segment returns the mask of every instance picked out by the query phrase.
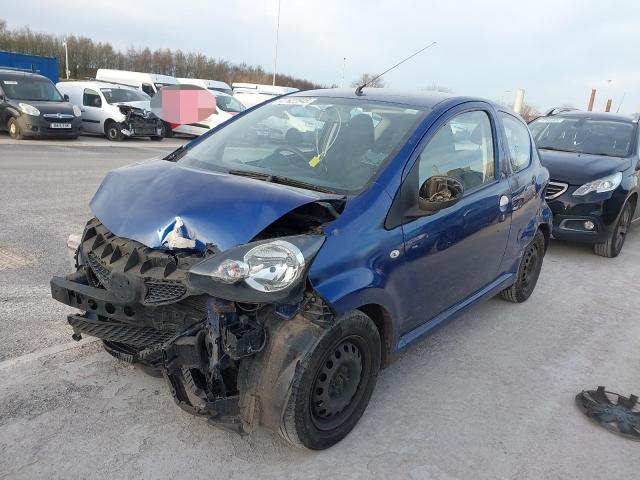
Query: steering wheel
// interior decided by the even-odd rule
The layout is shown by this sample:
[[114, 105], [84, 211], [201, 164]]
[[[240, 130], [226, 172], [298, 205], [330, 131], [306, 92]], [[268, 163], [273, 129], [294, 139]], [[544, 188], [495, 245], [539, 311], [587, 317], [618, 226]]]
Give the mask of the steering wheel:
[[295, 147], [291, 146], [282, 146], [277, 148], [274, 152], [274, 154], [279, 154], [284, 151], [287, 151], [293, 153], [300, 158], [307, 164], [308, 160], [304, 153], [299, 149]]

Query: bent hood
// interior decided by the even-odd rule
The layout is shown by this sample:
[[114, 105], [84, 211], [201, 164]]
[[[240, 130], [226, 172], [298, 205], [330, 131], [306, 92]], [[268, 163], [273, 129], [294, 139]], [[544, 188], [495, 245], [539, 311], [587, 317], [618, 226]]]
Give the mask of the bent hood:
[[342, 197], [285, 186], [254, 179], [187, 167], [169, 161], [160, 160], [124, 167], [110, 172], [105, 178], [93, 198], [90, 205], [93, 213], [113, 234], [138, 241], [152, 248], [163, 248], [168, 234], [183, 232], [182, 237], [195, 241], [196, 246], [212, 244], [223, 250], [248, 242], [269, 225], [291, 210], [308, 203], [320, 200], [328, 200]]
[[581, 185], [590, 181], [624, 170], [630, 166], [630, 160], [626, 158], [613, 157], [567, 152], [554, 151], [539, 149], [540, 155], [543, 165], [550, 171], [550, 179], [576, 185]]

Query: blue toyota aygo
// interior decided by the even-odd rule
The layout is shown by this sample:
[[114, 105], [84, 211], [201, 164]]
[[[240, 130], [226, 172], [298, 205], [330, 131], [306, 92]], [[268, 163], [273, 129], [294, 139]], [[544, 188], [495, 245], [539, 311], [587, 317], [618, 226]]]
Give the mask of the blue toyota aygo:
[[552, 215], [543, 197], [550, 176], [541, 164], [526, 123], [513, 113], [484, 100], [432, 93], [408, 94], [368, 88], [356, 90], [315, 90], [283, 96], [244, 112], [160, 160], [120, 168], [107, 175], [91, 202], [93, 216], [78, 239], [74, 274], [51, 279], [52, 297], [82, 311], [68, 316], [76, 341], [86, 335], [100, 338], [111, 355], [163, 375], [178, 406], [220, 427], [245, 435], [259, 425], [280, 433], [292, 445], [324, 450], [342, 439], [354, 428], [369, 402], [380, 368], [387, 366], [400, 351], [461, 312], [497, 294], [512, 302], [524, 302], [534, 291], [550, 236]]

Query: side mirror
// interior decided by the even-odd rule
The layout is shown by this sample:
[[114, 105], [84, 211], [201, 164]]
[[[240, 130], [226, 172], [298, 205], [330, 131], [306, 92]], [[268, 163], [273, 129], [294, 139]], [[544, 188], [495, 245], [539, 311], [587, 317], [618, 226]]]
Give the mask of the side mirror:
[[464, 192], [464, 188], [461, 182], [454, 178], [445, 176], [433, 176], [426, 180], [421, 186], [419, 190], [419, 194], [418, 205], [421, 211], [433, 212], [447, 208], [458, 202], [463, 196]]
[[66, 93], [65, 95], [64, 93], [63, 98], [65, 102], [69, 102], [70, 100], [69, 96]]

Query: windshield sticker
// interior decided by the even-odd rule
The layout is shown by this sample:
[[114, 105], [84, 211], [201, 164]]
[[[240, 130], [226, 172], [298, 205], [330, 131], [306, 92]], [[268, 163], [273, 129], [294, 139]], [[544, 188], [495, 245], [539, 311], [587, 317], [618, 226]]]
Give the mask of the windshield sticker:
[[19, 83], [16, 81], [12, 81], [7, 80], [3, 81], [4, 84], [9, 85], [16, 85]]
[[282, 105], [300, 105], [305, 106], [317, 100], [317, 98], [313, 97], [284, 97], [274, 101], [273, 104]]
[[561, 123], [565, 120], [562, 118], [540, 118], [536, 120], [538, 121], [536, 122], [543, 123]]

